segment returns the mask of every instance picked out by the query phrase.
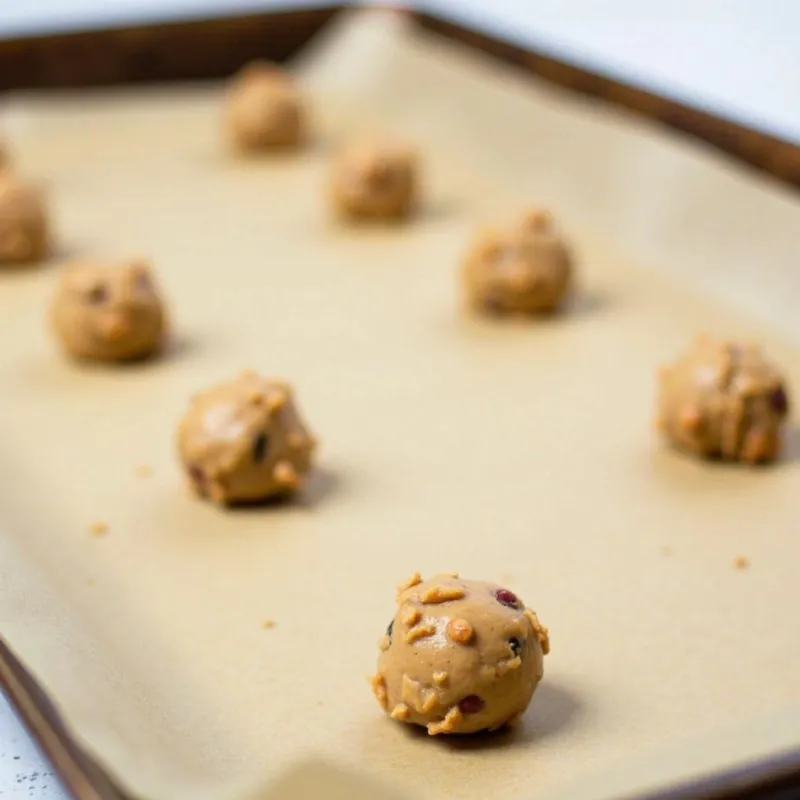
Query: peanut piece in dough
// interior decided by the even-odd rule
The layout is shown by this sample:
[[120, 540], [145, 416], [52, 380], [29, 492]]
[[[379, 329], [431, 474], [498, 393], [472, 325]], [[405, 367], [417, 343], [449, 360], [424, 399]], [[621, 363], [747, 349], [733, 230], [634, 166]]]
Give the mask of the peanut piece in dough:
[[470, 247], [462, 266], [462, 280], [468, 304], [474, 310], [499, 314], [532, 314], [552, 312], [560, 306], [568, 295], [573, 281], [573, 261], [566, 244], [548, 213], [541, 210], [535, 210], [527, 213], [521, 221], [508, 230], [484, 233]]
[[[515, 722], [526, 709], [543, 674], [543, 657], [549, 650], [549, 635], [534, 613], [511, 591], [487, 582], [460, 579], [451, 575], [438, 575], [428, 581], [416, 582], [417, 575], [403, 586], [397, 599], [398, 609], [383, 638], [377, 672], [372, 681], [377, 698], [388, 715], [398, 721], [427, 727], [429, 734], [461, 734], [496, 729]], [[405, 622], [414, 619], [414, 626], [408, 629]], [[442, 599], [432, 602], [425, 599], [433, 596]]]
[[51, 313], [52, 322], [61, 344], [66, 352], [76, 358], [109, 362], [117, 362], [145, 358], [162, 349], [166, 334], [166, 313], [149, 264], [140, 260], [121, 264], [77, 263], [64, 268], [59, 281]]
[[178, 429], [178, 447], [180, 459], [192, 487], [197, 494], [220, 504], [251, 502], [290, 495], [301, 489], [306, 475], [310, 470], [316, 442], [305, 427], [295, 403], [292, 390], [286, 383], [267, 379], [248, 371], [233, 380], [212, 387], [194, 398]]
[[773, 461], [779, 455], [781, 447], [781, 430], [789, 412], [789, 402], [785, 384], [778, 370], [764, 358], [758, 347], [740, 342], [719, 340], [700, 336], [688, 351], [672, 364], [661, 370], [659, 380], [658, 421], [664, 435], [675, 447], [697, 456], [753, 463]]
[[418, 190], [417, 161], [411, 150], [405, 146], [387, 142], [373, 143], [364, 142], [351, 145], [342, 150], [335, 161], [331, 181], [331, 197], [334, 209], [350, 219], [396, 220], [409, 216], [417, 199]]
[[228, 136], [234, 148], [245, 154], [277, 149], [290, 149], [298, 147], [306, 137], [306, 114], [304, 104], [299, 91], [289, 75], [278, 66], [264, 61], [255, 61], [245, 66], [233, 79], [228, 93], [225, 118]]

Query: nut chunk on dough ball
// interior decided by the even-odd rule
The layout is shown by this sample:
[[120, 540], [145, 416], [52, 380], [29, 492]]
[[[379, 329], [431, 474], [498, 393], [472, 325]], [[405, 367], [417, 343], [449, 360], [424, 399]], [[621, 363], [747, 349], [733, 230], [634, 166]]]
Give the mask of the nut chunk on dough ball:
[[780, 374], [763, 356], [757, 346], [731, 341], [719, 341], [701, 335], [686, 353], [671, 365], [663, 368], [660, 374], [658, 422], [666, 438], [679, 448], [699, 456], [754, 463], [774, 460], [779, 454], [781, 446], [781, 427], [789, 412], [787, 392]]
[[413, 209], [418, 193], [418, 165], [414, 154], [408, 147], [390, 143], [365, 143], [351, 145], [342, 150], [334, 163], [331, 184], [331, 195], [334, 208], [343, 215], [355, 219], [396, 220], [408, 216]]
[[554, 311], [565, 299], [571, 289], [573, 268], [570, 252], [548, 213], [541, 210], [535, 210], [527, 213], [515, 227], [502, 231], [484, 233], [472, 246], [463, 263], [462, 277], [468, 303], [473, 309], [497, 313], [537, 314]]
[[152, 355], [162, 348], [166, 335], [166, 315], [163, 303], [148, 264], [141, 261], [134, 261], [118, 265], [91, 263], [77, 263], [65, 268], [58, 284], [52, 311], [53, 324], [63, 347], [72, 356], [82, 359], [110, 362], [117, 362], [141, 359]]
[[315, 442], [302, 421], [294, 401], [291, 388], [285, 383], [266, 379], [247, 371], [234, 380], [216, 385], [195, 397], [179, 426], [178, 443], [180, 457], [192, 488], [199, 495], [220, 504], [254, 502], [287, 495], [299, 490], [310, 468]]
[[7, 169], [3, 168], [0, 172], [0, 263], [31, 263], [44, 259], [48, 253], [48, 220], [43, 195], [39, 188], [20, 179]]
[[226, 115], [227, 130], [234, 147], [243, 152], [253, 153], [273, 149], [287, 149], [299, 146], [305, 135], [306, 122], [304, 105], [298, 90], [290, 76], [276, 65], [261, 61], [255, 61], [245, 66], [232, 80], [227, 100]]
[[440, 575], [423, 582], [417, 574], [398, 588], [397, 611], [381, 640], [377, 674], [372, 679], [373, 691], [384, 710], [395, 720], [427, 727], [428, 734], [464, 734], [497, 729], [516, 722], [526, 709], [543, 674], [543, 657], [549, 650], [548, 633], [535, 614], [510, 590], [486, 582], [460, 579], [452, 574]]

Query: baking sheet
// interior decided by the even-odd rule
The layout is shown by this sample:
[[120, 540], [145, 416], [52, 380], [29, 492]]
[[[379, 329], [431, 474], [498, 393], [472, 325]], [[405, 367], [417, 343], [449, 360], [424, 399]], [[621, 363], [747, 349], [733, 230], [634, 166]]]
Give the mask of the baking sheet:
[[[157, 800], [251, 797], [304, 758], [318, 757], [421, 798], [545, 797], [583, 785], [584, 797], [636, 788], [800, 744], [797, 500], [800, 451], [795, 431], [782, 464], [760, 471], [696, 463], [664, 449], [651, 432], [655, 367], [684, 347], [697, 331], [756, 338], [800, 387], [797, 252], [800, 212], [796, 198], [692, 144], [522, 79], [492, 63], [409, 30], [401, 17], [364, 14], [345, 18], [298, 65], [315, 99], [320, 135], [308, 155], [253, 163], [234, 162], [220, 151], [217, 85], [15, 98], [4, 116], [20, 161], [50, 187], [65, 255], [152, 255], [174, 311], [175, 344], [166, 360], [123, 370], [77, 367], [60, 359], [43, 321], [58, 267], [3, 274], [0, 314], [5, 330], [0, 505], [0, 628], [57, 700], [76, 732], [127, 787]], [[394, 583], [414, 570], [450, 570], [507, 583], [538, 611], [554, 638], [544, 681], [518, 733], [477, 740], [431, 741], [382, 716], [363, 677], [374, 668], [377, 638], [392, 613]], [[319, 470], [302, 500], [291, 507], [223, 512], [187, 497], [173, 459], [173, 430], [192, 391], [248, 366], [289, 379], [321, 444]], [[533, 202], [548, 203], [574, 241], [580, 260], [580, 296], [568, 316], [538, 324], [479, 321], [463, 315], [456, 293], [457, 262], [476, 225], [517, 213]], [[419, 220], [401, 229], [347, 230], [329, 219], [321, 191], [331, 150], [349, 133], [382, 130], [418, 141], [426, 163], [427, 200]], [[759, 723], [770, 738], [746, 741], [736, 734]], [[94, 520], [108, 521], [106, 537], [89, 535]], [[746, 572], [732, 568], [740, 554], [752, 561]]]

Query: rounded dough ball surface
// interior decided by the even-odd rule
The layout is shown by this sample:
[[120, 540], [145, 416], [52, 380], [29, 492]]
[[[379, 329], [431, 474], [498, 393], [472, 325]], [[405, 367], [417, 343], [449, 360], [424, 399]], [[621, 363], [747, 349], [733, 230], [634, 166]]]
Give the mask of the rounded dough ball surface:
[[411, 150], [404, 146], [387, 143], [359, 143], [343, 149], [334, 163], [331, 184], [331, 197], [334, 208], [343, 215], [355, 219], [394, 220], [408, 216], [412, 211], [417, 198], [418, 189], [417, 162]]
[[536, 616], [512, 591], [491, 583], [461, 579], [453, 575], [438, 575], [424, 582], [416, 574], [398, 589], [398, 611], [381, 639], [377, 674], [372, 679], [373, 691], [382, 707], [394, 720], [426, 727], [429, 734], [464, 734], [497, 729], [516, 722], [526, 709], [543, 674], [543, 657], [549, 650], [548, 633]]
[[24, 182], [7, 169], [1, 169], [0, 174], [0, 263], [31, 263], [44, 259], [48, 253], [48, 219], [42, 192], [32, 184]]
[[680, 449], [699, 456], [754, 463], [774, 460], [779, 454], [781, 446], [781, 428], [789, 412], [789, 404], [786, 388], [780, 374], [763, 356], [757, 346], [731, 341], [721, 341], [699, 336], [690, 349], [675, 362], [661, 370], [659, 383], [658, 422], [666, 438]]
[[243, 152], [255, 152], [273, 149], [287, 149], [299, 146], [305, 135], [306, 120], [303, 102], [291, 77], [277, 66], [267, 62], [257, 61], [245, 66], [233, 79], [227, 98], [226, 123], [229, 136], [235, 148]]
[[195, 396], [178, 429], [178, 446], [180, 458], [192, 488], [198, 494], [220, 504], [229, 504], [260, 501], [293, 493], [301, 488], [305, 475], [309, 472], [316, 443], [302, 421], [289, 386], [282, 382], [267, 379], [247, 370], [234, 380], [217, 385]]
[[483, 234], [471, 247], [464, 261], [462, 272], [463, 284], [469, 305], [474, 309], [496, 313], [515, 313], [530, 314], [552, 312], [560, 306], [571, 289], [573, 268], [572, 259], [565, 243], [548, 214], [540, 210], [530, 211], [513, 229]]
[[139, 260], [118, 265], [78, 263], [65, 267], [59, 280], [51, 313], [55, 330], [64, 349], [75, 358], [109, 362], [129, 361], [148, 357], [161, 349], [165, 339], [166, 317], [163, 303], [153, 279], [149, 265]]

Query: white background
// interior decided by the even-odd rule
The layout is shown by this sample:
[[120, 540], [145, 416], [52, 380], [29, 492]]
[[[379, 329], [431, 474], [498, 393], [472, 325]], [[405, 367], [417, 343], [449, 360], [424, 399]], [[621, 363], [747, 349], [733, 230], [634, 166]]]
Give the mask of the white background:
[[12, 713], [0, 693], [0, 800], [20, 800], [24, 798], [36, 800], [67, 800], [67, 795], [61, 788], [49, 764], [41, 757]]
[[[419, 5], [483, 27], [505, 37], [674, 98], [800, 143], [800, 0], [490, 0], [426, 0]], [[320, 0], [79, 0], [0, 0], [0, 39], [38, 32], [118, 25], [143, 19], [203, 16], [211, 13], [254, 10], [268, 6], [324, 5]], [[66, 799], [49, 767], [36, 752], [5, 702], [0, 698], [0, 800], [28, 798]]]

